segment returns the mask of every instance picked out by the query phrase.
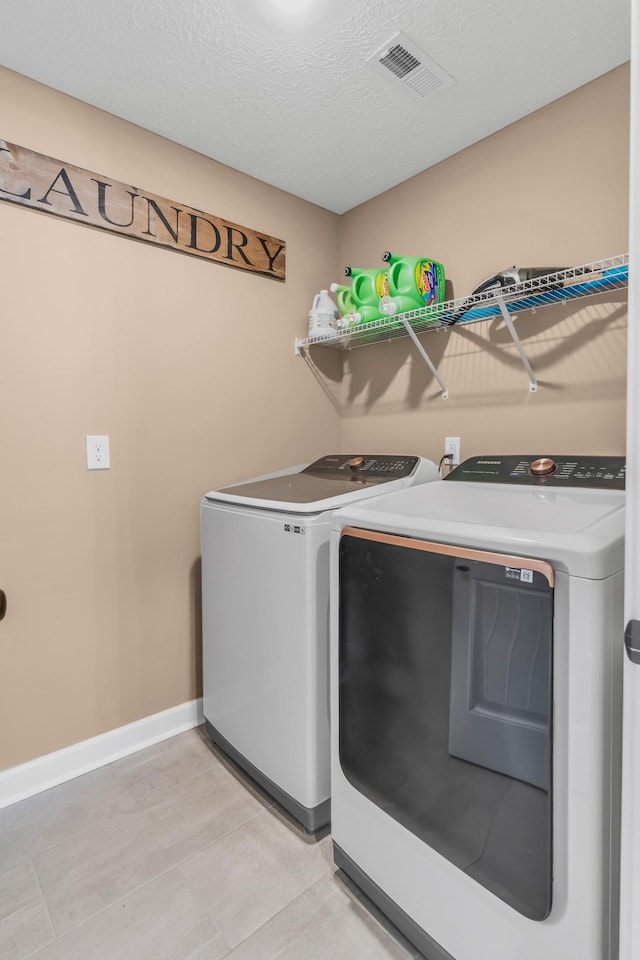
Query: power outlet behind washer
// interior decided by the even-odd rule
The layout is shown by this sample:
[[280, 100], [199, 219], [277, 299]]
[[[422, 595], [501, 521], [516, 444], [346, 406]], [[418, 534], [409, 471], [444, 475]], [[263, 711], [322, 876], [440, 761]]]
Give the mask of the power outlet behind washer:
[[460, 462], [460, 437], [445, 437], [444, 450], [444, 455], [451, 455], [451, 459], [447, 460], [450, 465], [458, 465]]

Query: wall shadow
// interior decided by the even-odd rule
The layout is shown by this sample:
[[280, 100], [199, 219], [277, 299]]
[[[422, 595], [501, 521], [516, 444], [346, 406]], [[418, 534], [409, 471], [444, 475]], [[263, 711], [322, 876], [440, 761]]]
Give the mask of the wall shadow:
[[[627, 314], [626, 290], [608, 292], [583, 300], [556, 304], [514, 315], [514, 326], [539, 384], [559, 392], [565, 388], [562, 380], [544, 379], [545, 372], [566, 361], [624, 322]], [[441, 390], [431, 371], [410, 340], [405, 338], [381, 342], [346, 352], [345, 372], [347, 387], [341, 413], [345, 416], [366, 414], [385, 396], [384, 407], [386, 411], [415, 410], [425, 403], [441, 397]], [[487, 356], [502, 368], [526, 373], [502, 315], [492, 319], [423, 332], [418, 338], [439, 373], [446, 353], [447, 375], [443, 377], [446, 386], [460, 376], [456, 368], [456, 359], [465, 360], [465, 382], [475, 383], [476, 376], [482, 376], [480, 358]], [[406, 382], [402, 388], [402, 396], [388, 396], [402, 368], [407, 368]], [[483, 405], [488, 399], [479, 382], [476, 390], [471, 389], [466, 398]], [[495, 376], [487, 385], [486, 391], [494, 396]]]

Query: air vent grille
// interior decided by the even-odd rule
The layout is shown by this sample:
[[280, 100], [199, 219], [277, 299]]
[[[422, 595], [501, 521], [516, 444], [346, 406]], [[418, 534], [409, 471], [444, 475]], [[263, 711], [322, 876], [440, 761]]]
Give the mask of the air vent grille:
[[455, 82], [452, 77], [430, 58], [412, 41], [402, 33], [397, 33], [388, 42], [366, 61], [367, 65], [383, 75], [394, 84], [400, 85], [414, 98], [424, 100], [448, 88]]
[[420, 61], [409, 53], [402, 45], [396, 44], [390, 49], [386, 55], [381, 58], [380, 64], [388, 69], [401, 79], [420, 65]]

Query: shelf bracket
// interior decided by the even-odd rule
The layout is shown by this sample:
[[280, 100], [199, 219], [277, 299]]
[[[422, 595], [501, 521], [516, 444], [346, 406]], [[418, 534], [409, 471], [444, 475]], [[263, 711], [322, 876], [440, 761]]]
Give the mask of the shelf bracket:
[[496, 300], [508, 330], [513, 340], [523, 365], [529, 377], [529, 392], [537, 392], [538, 386], [533, 370], [526, 355], [521, 342], [517, 334], [511, 317], [502, 296], [498, 294]]
[[440, 386], [442, 393], [442, 400], [448, 400], [448, 392], [434, 365], [420, 342], [415, 332], [411, 326], [408, 320], [402, 317], [402, 322], [404, 326], [419, 352], [423, 358]]

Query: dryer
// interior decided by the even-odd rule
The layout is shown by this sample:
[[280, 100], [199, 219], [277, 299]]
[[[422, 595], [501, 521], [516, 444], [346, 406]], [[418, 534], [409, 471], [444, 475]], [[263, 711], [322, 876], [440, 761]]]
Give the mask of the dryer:
[[442, 481], [342, 510], [335, 514], [332, 541], [332, 829], [335, 861], [429, 960], [613, 960], [617, 955], [618, 861], [623, 597], [624, 459], [595, 457], [486, 456], [468, 460]]
[[327, 824], [330, 817], [330, 774], [328, 652], [329, 634], [329, 539], [332, 516], [339, 507], [376, 496], [383, 492], [439, 479], [436, 465], [417, 455], [327, 455], [311, 464], [293, 467], [205, 494], [201, 504], [203, 643], [203, 705], [206, 727], [211, 738], [295, 817], [309, 833]]

